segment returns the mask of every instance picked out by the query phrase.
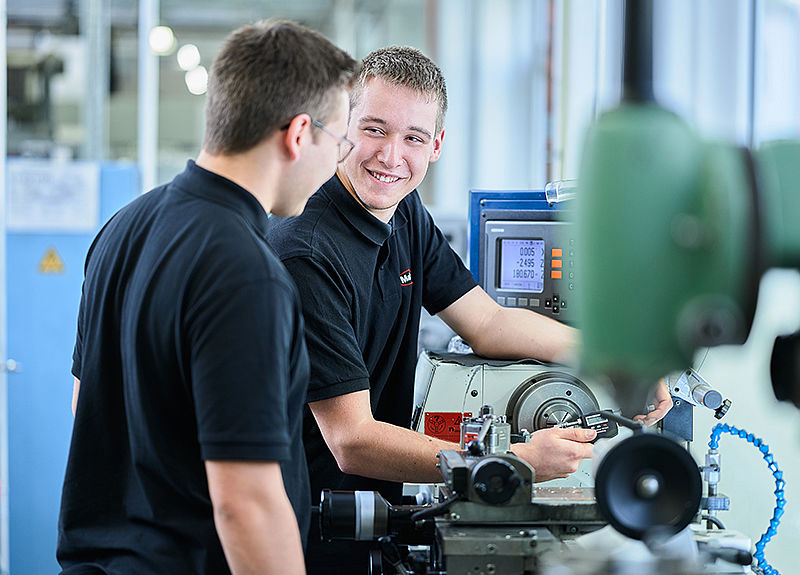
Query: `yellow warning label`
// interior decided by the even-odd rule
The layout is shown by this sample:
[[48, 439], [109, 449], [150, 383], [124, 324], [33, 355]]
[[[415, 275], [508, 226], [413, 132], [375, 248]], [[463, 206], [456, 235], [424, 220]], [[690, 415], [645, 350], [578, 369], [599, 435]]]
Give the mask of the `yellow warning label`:
[[38, 266], [39, 272], [45, 274], [57, 274], [64, 273], [65, 269], [63, 261], [54, 247], [49, 247], [46, 251]]

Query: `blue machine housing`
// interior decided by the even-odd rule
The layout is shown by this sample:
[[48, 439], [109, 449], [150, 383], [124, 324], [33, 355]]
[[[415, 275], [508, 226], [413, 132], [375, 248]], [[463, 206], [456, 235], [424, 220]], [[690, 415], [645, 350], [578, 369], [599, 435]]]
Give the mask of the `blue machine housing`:
[[[575, 311], [574, 307], [575, 273], [575, 242], [571, 217], [572, 200], [556, 204], [548, 203], [544, 190], [509, 190], [505, 191], [471, 190], [469, 209], [469, 266], [474, 278], [502, 306], [527, 308], [566, 323], [574, 324]], [[537, 262], [541, 267], [540, 284], [533, 288], [509, 289], [503, 285], [508, 275], [502, 269], [508, 259], [502, 260], [502, 247], [508, 241], [536, 243], [539, 253]]]

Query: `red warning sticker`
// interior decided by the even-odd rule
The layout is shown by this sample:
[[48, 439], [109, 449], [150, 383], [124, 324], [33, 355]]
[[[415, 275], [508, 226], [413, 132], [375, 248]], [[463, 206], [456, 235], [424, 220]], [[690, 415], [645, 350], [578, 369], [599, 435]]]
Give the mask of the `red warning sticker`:
[[460, 426], [463, 418], [472, 416], [471, 412], [462, 413], [458, 412], [427, 412], [425, 415], [424, 432], [427, 435], [451, 442], [458, 443], [460, 440]]

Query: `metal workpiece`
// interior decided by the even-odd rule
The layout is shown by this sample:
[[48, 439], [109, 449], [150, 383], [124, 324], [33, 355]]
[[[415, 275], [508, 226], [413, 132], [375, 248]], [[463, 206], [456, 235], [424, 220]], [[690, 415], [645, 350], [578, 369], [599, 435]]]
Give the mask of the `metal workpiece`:
[[512, 526], [501, 526], [493, 527], [460, 525], [441, 523], [437, 530], [437, 541], [447, 567], [447, 574], [482, 573], [489, 575], [522, 575], [536, 572], [538, 562], [537, 558], [543, 553], [557, 549], [559, 545], [558, 541], [546, 528], [516, 528]]

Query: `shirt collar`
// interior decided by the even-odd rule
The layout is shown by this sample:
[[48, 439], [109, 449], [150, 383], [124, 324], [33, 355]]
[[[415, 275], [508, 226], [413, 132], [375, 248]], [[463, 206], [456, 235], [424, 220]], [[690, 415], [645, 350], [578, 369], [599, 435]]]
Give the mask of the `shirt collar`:
[[176, 186], [189, 193], [228, 207], [240, 215], [263, 236], [267, 231], [268, 216], [261, 204], [252, 193], [227, 178], [198, 166], [191, 158], [187, 163], [186, 169], [175, 178], [172, 183]]
[[367, 211], [349, 192], [336, 174], [328, 181], [322, 187], [332, 200], [336, 208], [351, 225], [355, 229], [365, 237], [377, 245], [382, 245], [390, 236], [394, 230], [403, 226], [408, 222], [406, 217], [398, 208], [389, 223], [383, 222]]

